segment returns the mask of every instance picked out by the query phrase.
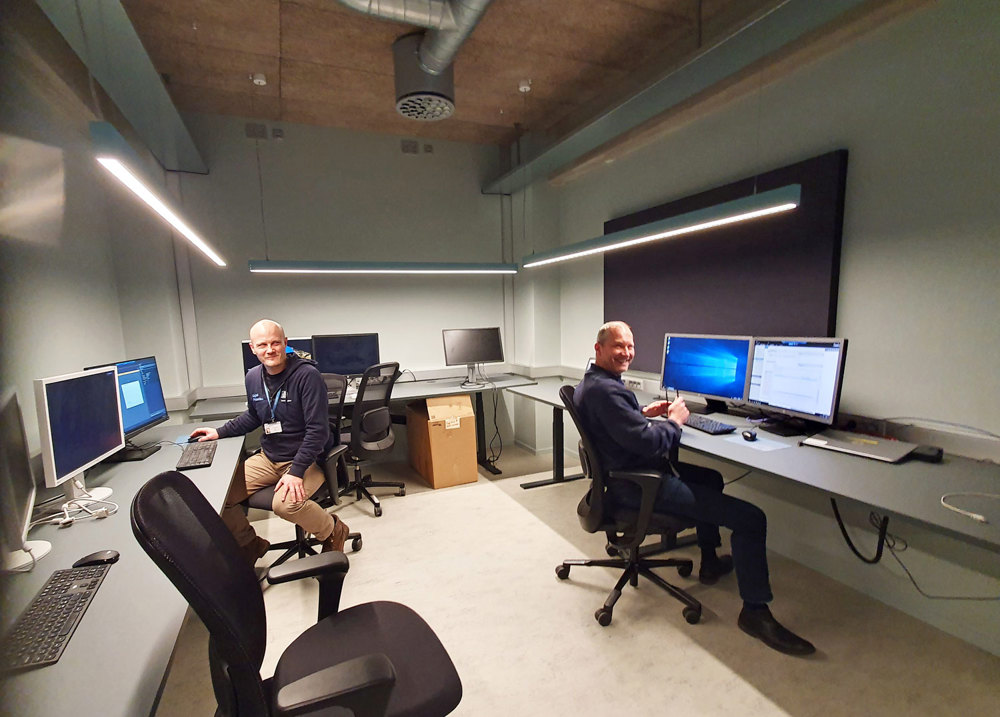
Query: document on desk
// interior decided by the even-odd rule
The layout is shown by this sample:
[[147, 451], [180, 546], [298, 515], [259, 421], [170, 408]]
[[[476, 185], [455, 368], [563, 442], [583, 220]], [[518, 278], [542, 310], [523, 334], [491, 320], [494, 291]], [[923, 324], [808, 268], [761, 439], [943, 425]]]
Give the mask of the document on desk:
[[831, 429], [828, 429], [802, 440], [802, 444], [850, 454], [887, 462], [895, 463], [899, 461], [916, 448], [916, 444]]

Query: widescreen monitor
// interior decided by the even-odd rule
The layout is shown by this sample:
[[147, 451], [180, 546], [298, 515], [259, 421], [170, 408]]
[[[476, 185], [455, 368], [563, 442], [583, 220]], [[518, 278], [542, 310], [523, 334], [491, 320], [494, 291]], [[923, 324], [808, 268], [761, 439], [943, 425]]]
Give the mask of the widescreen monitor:
[[[831, 426], [835, 421], [840, 395], [848, 341], [841, 338], [769, 338], [755, 337], [753, 346], [751, 372], [748, 394], [748, 403], [780, 415]], [[794, 435], [804, 430], [794, 425], [784, 427], [780, 420], [765, 426], [766, 430]]]
[[[286, 353], [296, 353], [306, 358], [313, 358], [312, 337], [293, 337], [287, 339]], [[256, 366], [260, 365], [260, 361], [251, 350], [249, 340], [244, 340], [242, 343], [242, 353], [243, 367], [245, 373]]]
[[22, 415], [16, 393], [10, 390], [0, 400], [0, 551], [4, 571], [18, 570], [28, 566], [48, 553], [52, 545], [46, 541], [28, 541], [27, 536], [31, 521], [36, 489], [30, 465], [30, 458]]
[[475, 368], [477, 364], [492, 363], [503, 363], [504, 356], [499, 327], [484, 328], [444, 329], [442, 333], [446, 366], [467, 365], [467, 377], [463, 387], [484, 385], [475, 379]]
[[[77, 498], [84, 494], [76, 487], [76, 481], [81, 484], [84, 471], [124, 447], [125, 441], [119, 397], [117, 368], [105, 367], [50, 378], [36, 379], [34, 383], [45, 486], [52, 488], [62, 485], [68, 497]], [[102, 499], [111, 494], [110, 489], [102, 488], [91, 492], [93, 497]]]
[[697, 335], [692, 334], [665, 334], [660, 387], [666, 391], [699, 396], [706, 399], [708, 412], [720, 412], [725, 410], [727, 401], [740, 402], [745, 401], [749, 360], [752, 338], [748, 336]]
[[380, 362], [378, 333], [365, 333], [363, 334], [326, 335], [316, 335], [312, 337], [314, 359], [320, 372], [339, 374], [350, 377], [362, 376], [366, 369]]
[[[127, 441], [145, 430], [168, 420], [168, 416], [155, 357], [147, 357], [123, 361], [113, 365], [117, 368], [119, 391], [124, 433]], [[141, 448], [130, 445], [110, 458], [109, 461], [118, 462], [142, 460], [160, 449], [159, 444]]]

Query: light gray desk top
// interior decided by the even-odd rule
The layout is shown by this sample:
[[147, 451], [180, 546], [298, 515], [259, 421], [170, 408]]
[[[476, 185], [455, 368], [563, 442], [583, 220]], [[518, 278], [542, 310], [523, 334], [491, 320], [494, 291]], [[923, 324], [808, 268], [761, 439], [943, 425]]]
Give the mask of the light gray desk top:
[[[188, 604], [142, 549], [132, 534], [129, 515], [132, 498], [141, 486], [157, 473], [175, 468], [181, 449], [168, 444], [144, 461], [97, 466], [86, 477], [87, 487], [106, 485], [114, 490], [110, 499], [120, 506], [118, 513], [106, 519], [82, 521], [64, 529], [46, 525], [31, 530], [30, 539], [50, 541], [53, 550], [29, 573], [3, 576], [4, 630], [23, 609], [54, 570], [70, 567], [77, 558], [101, 549], [116, 549], [122, 557], [113, 565], [57, 664], [12, 674], [2, 681], [3, 707], [13, 715], [57, 715], [92, 714], [134, 716], [150, 714], [162, 683]], [[212, 466], [187, 472], [212, 504], [221, 509], [242, 450], [243, 437], [220, 440]], [[137, 443], [144, 444], [156, 440], [172, 441], [195, 426], [191, 425], [160, 425], [138, 436]]]
[[[688, 427], [683, 432], [681, 442], [682, 447], [705, 455], [812, 486], [837, 496], [843, 496], [923, 523], [933, 528], [994, 549], [1000, 546], [1000, 500], [953, 497], [952, 503], [985, 515], [989, 523], [982, 524], [942, 507], [939, 500], [943, 494], [953, 492], [1000, 493], [1000, 467], [994, 464], [946, 454], [941, 464], [932, 464], [915, 461], [891, 464], [798, 444], [802, 437], [781, 437], [759, 430], [759, 438], [789, 446], [769, 451], [759, 450], [756, 444], [733, 438], [733, 434], [714, 436]], [[562, 407], [557, 391], [560, 385], [579, 383], [575, 380], [554, 377], [541, 379], [533, 386], [511, 389], [515, 393], [553, 406]], [[744, 417], [713, 413], [712, 418], [737, 426], [736, 437], [743, 428], [751, 426]], [[636, 391], [640, 405], [646, 405], [657, 398], [649, 393]]]
[[[412, 381], [397, 380], [393, 388], [392, 402], [408, 401], [437, 396], [474, 393], [491, 389], [489, 385], [476, 388], [462, 388], [461, 383], [465, 380], [464, 376]], [[246, 410], [246, 396], [228, 398], [204, 399], [197, 402], [189, 414], [192, 420], [204, 420], [227, 419], [237, 416]], [[499, 390], [535, 384], [535, 380], [515, 374], [499, 374], [488, 377]], [[350, 405], [354, 401], [348, 400], [345, 405]]]

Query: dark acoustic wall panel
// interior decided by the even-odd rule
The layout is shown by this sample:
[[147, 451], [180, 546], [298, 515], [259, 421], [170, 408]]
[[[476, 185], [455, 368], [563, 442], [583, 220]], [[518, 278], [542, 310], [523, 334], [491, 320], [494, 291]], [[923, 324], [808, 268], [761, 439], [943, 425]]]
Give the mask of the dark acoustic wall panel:
[[[791, 212], [605, 254], [604, 289], [604, 320], [624, 320], [632, 326], [637, 349], [633, 370], [659, 373], [664, 333], [680, 333], [776, 336], [833, 336], [835, 331], [847, 158], [847, 150], [839, 150], [756, 176], [758, 192], [797, 183], [801, 185], [801, 205]], [[747, 196], [755, 191], [752, 177], [609, 221], [603, 226], [606, 234]]]

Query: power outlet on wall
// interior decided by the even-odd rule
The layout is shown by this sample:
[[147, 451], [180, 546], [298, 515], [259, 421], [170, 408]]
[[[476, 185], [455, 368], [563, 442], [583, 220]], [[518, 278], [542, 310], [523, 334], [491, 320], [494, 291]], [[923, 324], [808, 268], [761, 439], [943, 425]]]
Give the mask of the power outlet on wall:
[[624, 381], [626, 387], [632, 390], [642, 390], [642, 379], [625, 378]]

